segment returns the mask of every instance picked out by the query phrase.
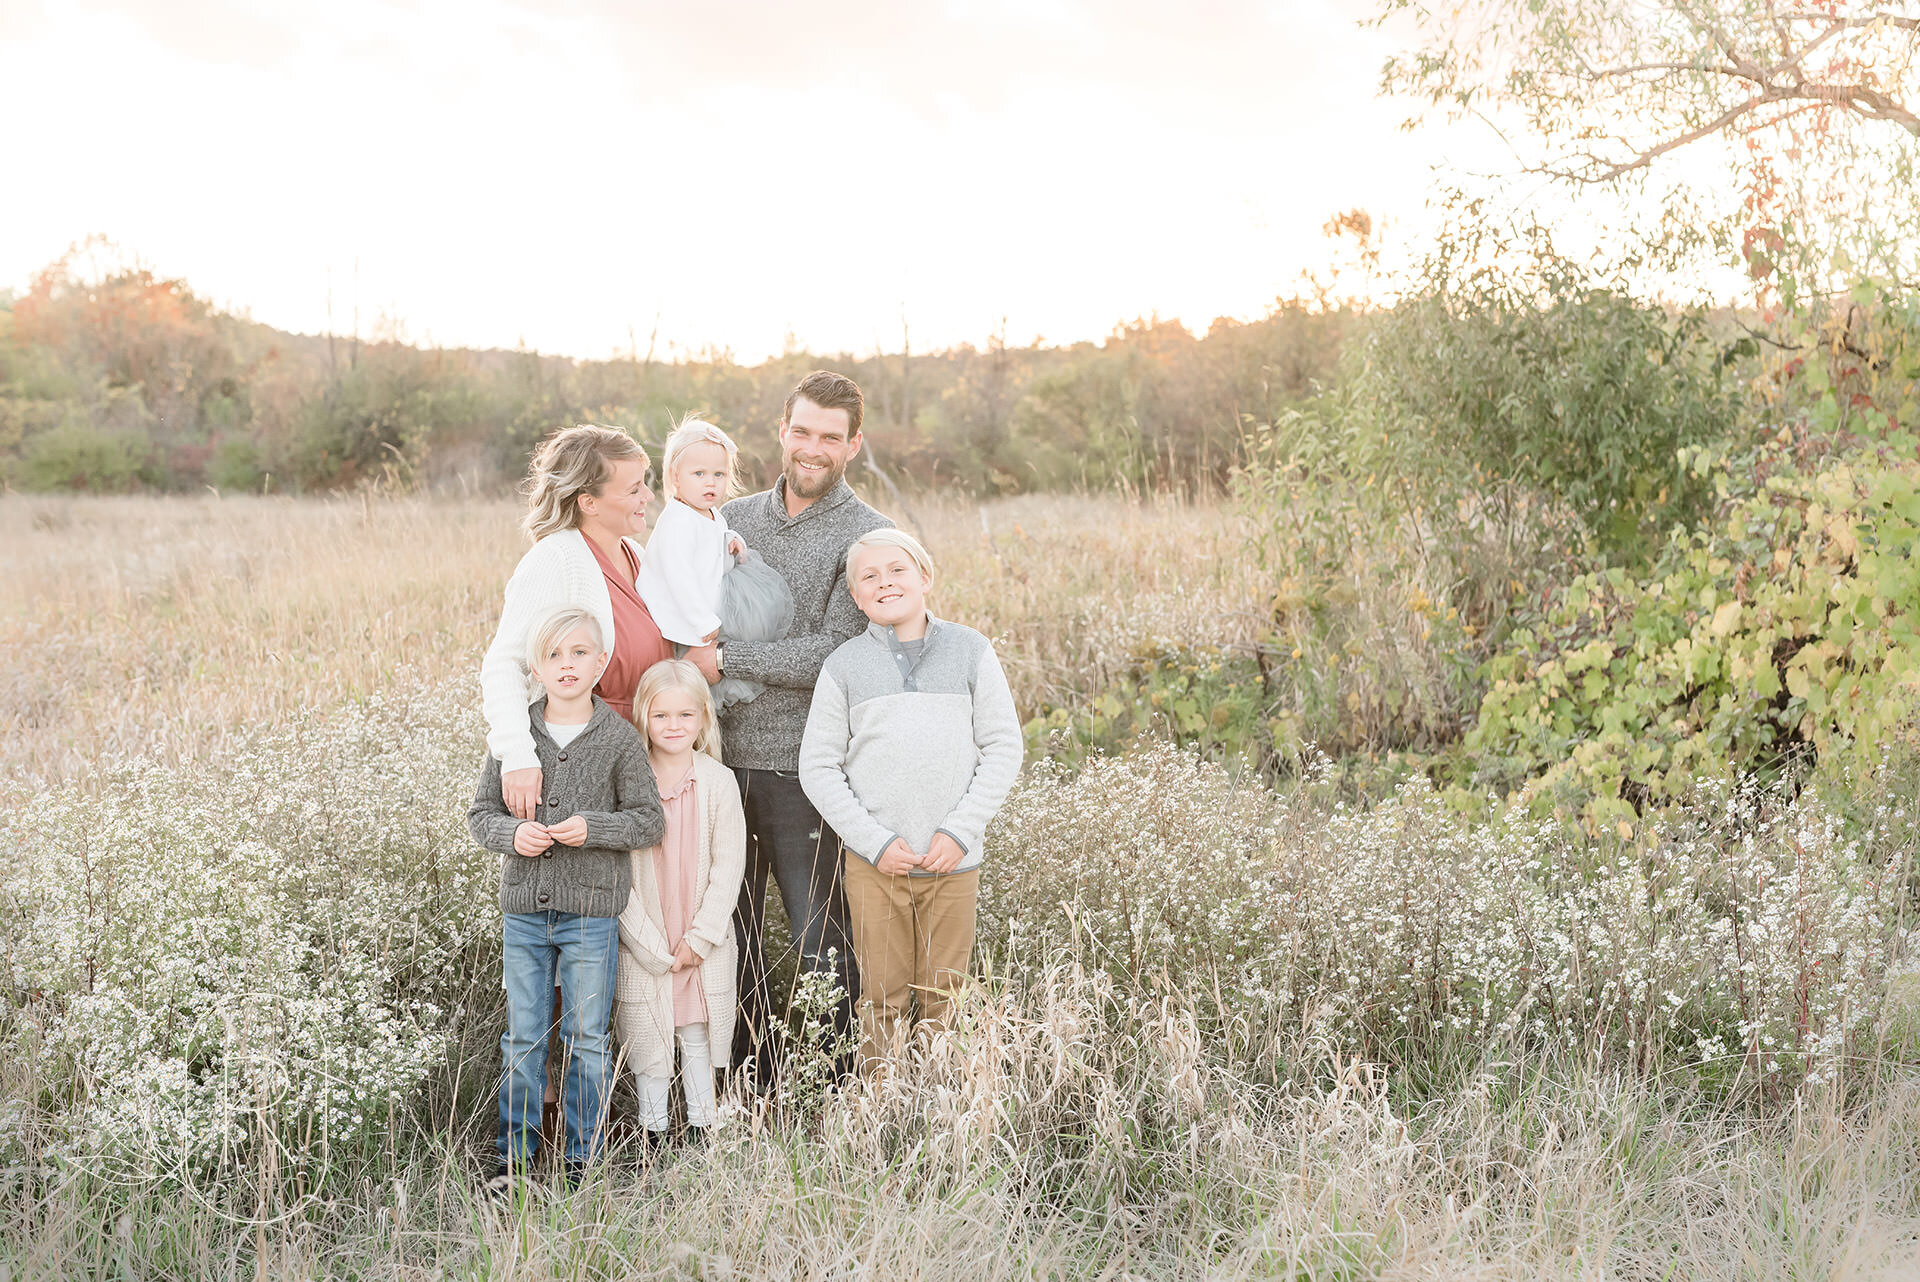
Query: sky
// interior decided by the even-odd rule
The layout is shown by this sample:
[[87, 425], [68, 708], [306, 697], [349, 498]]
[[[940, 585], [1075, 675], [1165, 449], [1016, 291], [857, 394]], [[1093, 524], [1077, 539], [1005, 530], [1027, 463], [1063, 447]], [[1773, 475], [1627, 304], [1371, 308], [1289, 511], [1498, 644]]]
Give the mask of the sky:
[[723, 348], [751, 362], [793, 345], [824, 353], [899, 350], [904, 322], [918, 351], [985, 340], [1003, 326], [1010, 344], [1098, 339], [1133, 317], [1175, 317], [1202, 332], [1215, 316], [1255, 318], [1339, 253], [1320, 230], [1335, 211], [1364, 207], [1397, 245], [1418, 240], [1437, 175], [1487, 162], [1488, 140], [1462, 127], [1398, 128], [1410, 109], [1374, 92], [1396, 34], [1360, 26], [1371, 0], [1172, 4], [1162, 0], [928, 0], [918, 3], [628, 0], [349, 0], [279, 5], [203, 0], [0, 0], [0, 118], [9, 122], [0, 215], [0, 288], [18, 288], [82, 237], [105, 235], [129, 258], [224, 306], [290, 330], [376, 333], [449, 346], [519, 346], [590, 359], [654, 345], [662, 357]]

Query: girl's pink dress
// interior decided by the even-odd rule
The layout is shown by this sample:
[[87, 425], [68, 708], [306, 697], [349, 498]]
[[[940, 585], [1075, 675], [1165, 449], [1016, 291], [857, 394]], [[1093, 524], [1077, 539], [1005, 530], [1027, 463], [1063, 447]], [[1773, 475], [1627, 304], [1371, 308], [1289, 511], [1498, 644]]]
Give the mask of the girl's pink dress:
[[[695, 771], [690, 770], [671, 795], [661, 794], [666, 828], [659, 854], [654, 861], [668, 948], [677, 949], [698, 908], [696, 884], [701, 816]], [[697, 965], [674, 973], [672, 987], [675, 1028], [707, 1023], [709, 1016]]]

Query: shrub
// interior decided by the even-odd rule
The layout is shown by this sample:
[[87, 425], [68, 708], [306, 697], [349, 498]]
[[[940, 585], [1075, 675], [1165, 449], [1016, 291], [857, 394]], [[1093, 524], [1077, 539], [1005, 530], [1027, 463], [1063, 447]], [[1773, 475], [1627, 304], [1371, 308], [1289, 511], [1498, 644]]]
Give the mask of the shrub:
[[1331, 755], [1389, 750], [1433, 751], [1457, 739], [1478, 696], [1475, 673], [1505, 617], [1517, 575], [1530, 578], [1544, 551], [1540, 542], [1472, 519], [1423, 487], [1419, 456], [1390, 412], [1352, 385], [1251, 430], [1234, 481], [1235, 502], [1247, 537], [1241, 555], [1256, 566], [1261, 593], [1251, 604], [1253, 653], [1268, 695], [1265, 719], [1282, 754], [1306, 745]]
[[1490, 685], [1466, 744], [1484, 779], [1512, 785], [1531, 777], [1530, 792], [1581, 811], [1595, 825], [1629, 820], [1640, 807], [1684, 795], [1696, 777], [1776, 773], [1798, 752], [1828, 753], [1875, 743], [1910, 712], [1920, 664], [1920, 570], [1910, 555], [1920, 540], [1920, 467], [1903, 437], [1880, 443], [1821, 439], [1784, 428], [1775, 439], [1743, 457], [1703, 449], [1686, 454], [1691, 469], [1726, 496], [1714, 520], [1674, 533], [1654, 565], [1640, 574], [1617, 568], [1583, 574], [1559, 591], [1535, 626], [1517, 629], [1488, 666]]
[[1877, 1017], [1901, 915], [1904, 871], [1873, 859], [1903, 818], [1884, 809], [1853, 828], [1810, 793], [1797, 800], [1752, 789], [1706, 787], [1631, 839], [1580, 840], [1555, 822], [1506, 811], [1469, 823], [1418, 776], [1387, 801], [1366, 810], [1317, 800], [1312, 782], [1283, 800], [1167, 745], [1124, 758], [1092, 760], [1076, 777], [1049, 763], [1027, 773], [1001, 817], [981, 891], [982, 937], [1016, 958], [1080, 957], [1133, 988], [1161, 988], [1213, 1012], [1228, 1044], [1273, 1038], [1280, 1029], [1309, 1029], [1335, 1054], [1380, 1062], [1441, 1085], [1493, 1055], [1528, 1051], [1632, 1069], [1694, 1065], [1706, 1083], [1773, 1090], [1836, 1074]]
[[280, 1162], [319, 1169], [377, 1146], [447, 1054], [467, 978], [497, 952], [497, 857], [476, 850], [463, 825], [479, 738], [470, 712], [448, 699], [373, 701], [285, 731], [240, 736], [218, 763], [134, 765], [102, 781], [99, 797], [68, 788], [33, 799], [6, 840], [16, 852], [0, 875], [6, 1009], [0, 1042], [16, 1071], [29, 1070], [38, 1120], [0, 1136], [7, 1162], [49, 1157], [146, 1179], [180, 1179], [279, 1150]]
[[1700, 312], [1674, 311], [1634, 299], [1619, 281], [1604, 281], [1556, 253], [1544, 231], [1530, 228], [1518, 240], [1531, 252], [1517, 271], [1507, 235], [1480, 221], [1470, 232], [1441, 240], [1413, 297], [1386, 313], [1367, 343], [1365, 384], [1398, 412], [1421, 462], [1414, 471], [1425, 489], [1441, 488], [1504, 521], [1529, 504], [1551, 522], [1567, 522], [1616, 556], [1639, 557], [1654, 549], [1666, 524], [1698, 514], [1704, 488], [1675, 462], [1678, 451], [1722, 438], [1736, 408], [1721, 351]]
[[121, 493], [138, 487], [145, 462], [146, 442], [136, 431], [97, 427], [84, 421], [71, 419], [26, 439], [16, 473], [23, 488], [34, 490], [74, 490], [101, 493]]

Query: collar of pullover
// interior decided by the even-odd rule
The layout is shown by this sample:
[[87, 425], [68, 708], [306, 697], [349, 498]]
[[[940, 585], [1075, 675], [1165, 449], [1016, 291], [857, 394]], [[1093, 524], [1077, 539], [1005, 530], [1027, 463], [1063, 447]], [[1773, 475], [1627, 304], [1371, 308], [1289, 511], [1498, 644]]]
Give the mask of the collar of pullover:
[[916, 670], [931, 648], [932, 643], [946, 624], [929, 612], [920, 650], [917, 656], [910, 655], [892, 627], [870, 622], [867, 635], [886, 646], [901, 678], [903, 689], [910, 692], [918, 690]]
[[794, 515], [789, 516], [786, 506], [787, 480], [782, 474], [767, 493], [770, 516], [779, 524], [798, 524], [820, 514], [839, 508], [856, 496], [843, 476], [829, 491]]
[[[867, 629], [867, 635], [886, 645], [891, 649], [897, 649], [902, 645], [893, 627], [876, 623], [870, 622]], [[939, 630], [947, 626], [946, 622], [927, 612], [926, 617], [926, 630], [922, 640], [930, 642]]]
[[[590, 695], [592, 706], [592, 713], [581, 736], [589, 734], [603, 727], [606, 721], [614, 719], [618, 716], [598, 695]], [[544, 712], [548, 700], [544, 692], [529, 705], [531, 726], [536, 737], [552, 743], [551, 736], [547, 733]]]

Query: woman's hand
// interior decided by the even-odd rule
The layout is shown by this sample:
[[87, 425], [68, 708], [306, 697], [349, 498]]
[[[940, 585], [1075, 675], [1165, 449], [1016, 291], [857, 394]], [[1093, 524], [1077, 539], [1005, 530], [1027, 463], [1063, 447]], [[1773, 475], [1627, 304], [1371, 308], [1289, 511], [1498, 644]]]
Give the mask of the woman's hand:
[[687, 969], [693, 969], [699, 966], [701, 959], [691, 948], [689, 943], [683, 938], [674, 951], [670, 973], [677, 973]]
[[890, 876], [904, 875], [923, 865], [923, 857], [917, 854], [900, 838], [894, 838], [882, 851], [876, 863], [877, 871]]
[[514, 833], [513, 845], [516, 852], [524, 857], [537, 858], [553, 844], [553, 839], [546, 827], [535, 822], [527, 821], [519, 824]]
[[587, 823], [583, 816], [576, 814], [557, 824], [547, 825], [547, 832], [554, 840], [572, 847], [577, 847], [583, 844], [587, 835]]
[[504, 805], [513, 817], [526, 821], [534, 820], [543, 782], [543, 772], [538, 766], [505, 772], [502, 776], [502, 791]]

